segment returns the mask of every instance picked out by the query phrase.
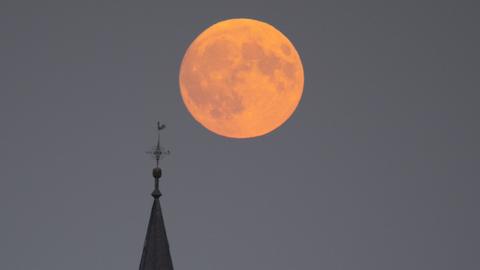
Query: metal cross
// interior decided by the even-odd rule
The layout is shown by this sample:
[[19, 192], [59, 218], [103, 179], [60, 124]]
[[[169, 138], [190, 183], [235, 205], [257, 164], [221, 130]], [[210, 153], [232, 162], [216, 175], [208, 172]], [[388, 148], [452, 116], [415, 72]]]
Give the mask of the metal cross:
[[158, 169], [159, 164], [159, 160], [164, 158], [165, 156], [170, 154], [170, 151], [166, 149], [160, 145], [160, 131], [164, 129], [166, 126], [158, 121], [157, 124], [157, 133], [158, 131], [157, 138], [157, 145], [154, 147], [153, 147], [151, 151], [147, 151], [147, 153], [151, 155], [155, 158], [157, 167]]

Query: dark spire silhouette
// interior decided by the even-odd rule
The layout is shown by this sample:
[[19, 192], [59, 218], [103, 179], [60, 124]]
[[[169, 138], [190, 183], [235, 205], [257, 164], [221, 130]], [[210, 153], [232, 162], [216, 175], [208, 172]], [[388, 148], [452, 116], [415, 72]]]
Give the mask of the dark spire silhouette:
[[164, 156], [169, 154], [169, 151], [160, 146], [160, 131], [165, 128], [165, 125], [161, 125], [158, 121], [157, 126], [158, 132], [157, 143], [153, 150], [147, 153], [152, 154], [156, 161], [156, 167], [154, 168], [152, 173], [155, 180], [154, 189], [151, 195], [154, 199], [148, 226], [142, 255], [139, 270], [173, 270], [173, 266], [167, 236], [159, 199], [162, 194], [159, 189], [159, 180], [162, 174], [162, 170], [159, 166], [159, 160], [163, 158]]

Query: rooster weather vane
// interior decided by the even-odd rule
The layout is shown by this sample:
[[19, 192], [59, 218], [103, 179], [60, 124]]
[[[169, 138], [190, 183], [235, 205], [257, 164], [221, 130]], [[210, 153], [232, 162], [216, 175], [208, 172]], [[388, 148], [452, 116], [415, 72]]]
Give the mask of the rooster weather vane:
[[164, 158], [165, 156], [170, 154], [170, 151], [166, 149], [160, 145], [160, 134], [161, 130], [165, 129], [166, 126], [158, 121], [157, 124], [157, 143], [155, 147], [150, 151], [146, 152], [149, 154], [156, 160], [156, 165], [158, 169], [159, 165], [159, 160]]

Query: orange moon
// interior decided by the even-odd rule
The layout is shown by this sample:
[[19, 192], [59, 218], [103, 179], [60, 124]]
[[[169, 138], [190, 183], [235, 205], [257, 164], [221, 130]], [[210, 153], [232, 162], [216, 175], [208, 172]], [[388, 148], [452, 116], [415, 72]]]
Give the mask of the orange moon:
[[199, 123], [209, 130], [219, 135], [232, 138], [250, 138], [264, 135], [278, 128], [292, 115], [300, 101], [303, 92], [304, 76], [302, 63], [299, 55], [295, 48], [288, 38], [270, 24], [256, 20], [255, 19], [230, 19], [216, 23], [205, 30], [194, 40], [185, 53], [180, 69], [179, 80], [181, 96], [188, 110]]

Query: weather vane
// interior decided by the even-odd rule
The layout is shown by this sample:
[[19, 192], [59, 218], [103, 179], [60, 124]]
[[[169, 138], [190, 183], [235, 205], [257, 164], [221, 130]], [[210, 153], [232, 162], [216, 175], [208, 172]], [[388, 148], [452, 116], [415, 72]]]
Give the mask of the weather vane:
[[157, 122], [157, 133], [158, 131], [157, 138], [157, 144], [152, 150], [147, 152], [147, 153], [151, 155], [155, 158], [157, 169], [159, 166], [159, 160], [166, 156], [170, 154], [170, 151], [165, 149], [165, 148], [160, 145], [160, 133], [166, 126], [158, 121]]

